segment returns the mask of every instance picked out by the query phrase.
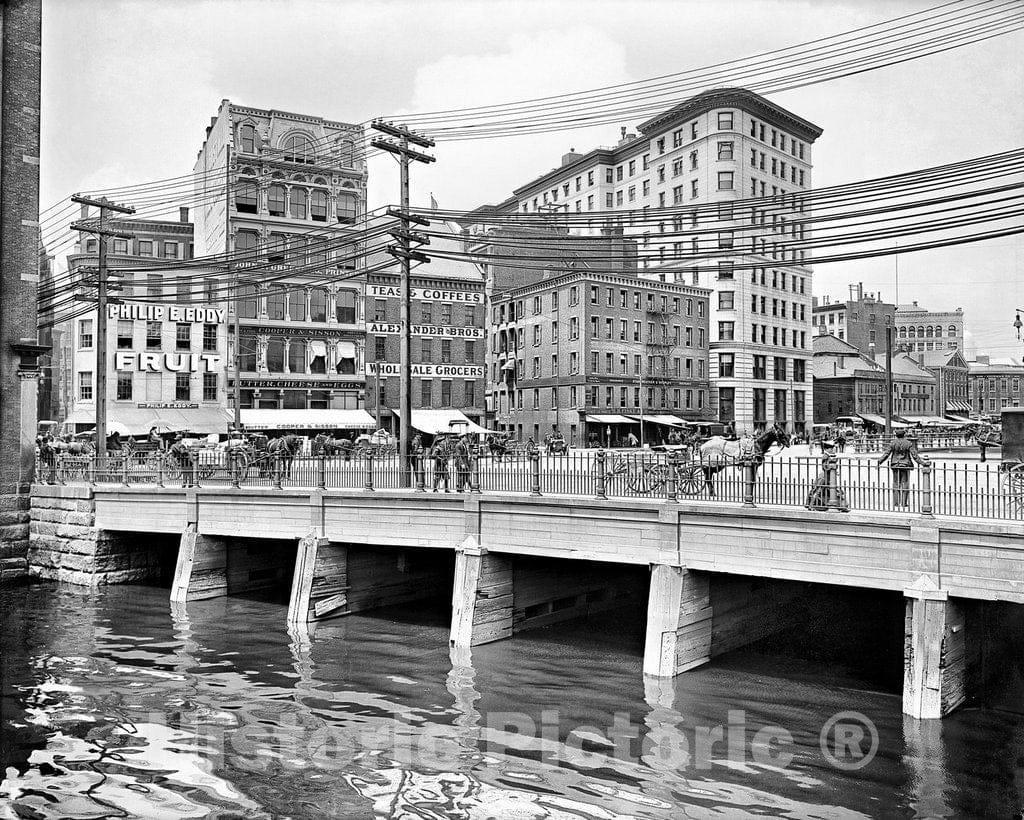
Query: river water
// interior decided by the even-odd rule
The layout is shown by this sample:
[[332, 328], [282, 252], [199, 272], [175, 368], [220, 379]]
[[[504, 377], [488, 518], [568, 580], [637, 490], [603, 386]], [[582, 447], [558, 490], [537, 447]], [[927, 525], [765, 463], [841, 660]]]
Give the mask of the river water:
[[[166, 589], [136, 585], [86, 591], [46, 584], [0, 590], [3, 720], [0, 747], [0, 816], [29, 818], [180, 818], [221, 817], [586, 819], [744, 817], [1020, 817], [1024, 801], [1024, 717], [965, 708], [940, 723], [903, 720], [897, 682], [870, 670], [870, 646], [825, 657], [763, 645], [727, 655], [666, 685], [645, 684], [641, 672], [643, 606], [622, 610], [452, 655], [447, 646], [447, 602], [349, 617], [321, 624], [311, 634], [287, 631], [285, 601], [234, 596], [171, 609]], [[823, 732], [831, 717], [851, 712]]]

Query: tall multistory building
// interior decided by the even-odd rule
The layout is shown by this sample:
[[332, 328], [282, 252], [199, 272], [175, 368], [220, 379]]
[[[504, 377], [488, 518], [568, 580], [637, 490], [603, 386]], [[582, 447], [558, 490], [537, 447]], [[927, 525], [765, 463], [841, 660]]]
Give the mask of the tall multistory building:
[[[208, 128], [195, 165], [195, 238], [197, 255], [231, 254], [227, 277], [238, 285], [237, 297], [226, 302], [229, 320], [239, 311], [239, 396], [241, 408], [354, 410], [365, 406], [363, 286], [360, 222], [365, 212], [367, 170], [361, 151], [363, 127], [312, 116], [242, 106], [224, 100]], [[230, 340], [229, 402], [234, 392], [234, 338]]]
[[958, 308], [953, 311], [931, 311], [919, 306], [916, 300], [910, 304], [898, 305], [895, 316], [897, 339], [897, 348], [904, 352], [921, 352], [937, 350], [957, 350], [964, 351], [964, 316], [962, 308]]
[[[855, 347], [861, 354], [872, 357], [877, 353], [884, 354], [887, 348], [887, 328], [894, 328], [896, 305], [882, 301], [882, 293], [865, 293], [862, 282], [851, 286], [847, 301], [835, 301], [827, 296], [820, 300], [814, 297], [812, 311], [815, 335], [833, 335]], [[896, 338], [892, 346], [896, 349]]]
[[809, 204], [805, 196], [811, 189], [811, 148], [823, 129], [749, 90], [725, 87], [701, 93], [640, 124], [635, 134], [624, 129], [617, 145], [563, 155], [560, 166], [519, 187], [502, 203], [479, 209], [479, 226], [468, 226], [469, 242], [479, 241], [489, 222], [513, 222], [513, 215], [541, 215], [557, 225], [559, 214], [575, 236], [599, 236], [620, 233], [636, 242], [639, 274], [644, 278], [710, 288], [710, 343], [711, 409], [721, 421], [735, 421], [738, 432], [751, 432], [777, 420], [800, 432], [809, 421], [811, 383], [812, 275], [802, 243], [809, 235], [805, 225]]
[[984, 416], [998, 417], [1004, 408], [1024, 406], [1024, 366], [1015, 360], [1006, 358], [994, 359], [987, 355], [978, 355], [976, 360], [968, 362], [968, 380], [969, 410], [966, 415], [977, 417]]

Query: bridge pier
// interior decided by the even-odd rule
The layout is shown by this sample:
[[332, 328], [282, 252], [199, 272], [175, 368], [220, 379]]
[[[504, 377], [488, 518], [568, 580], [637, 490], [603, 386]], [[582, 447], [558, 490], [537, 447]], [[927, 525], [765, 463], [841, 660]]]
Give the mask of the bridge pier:
[[711, 654], [713, 615], [710, 599], [710, 575], [668, 565], [652, 565], [648, 600], [647, 625], [643, 666], [643, 674], [658, 677], [670, 677], [709, 662]]
[[946, 716], [966, 700], [969, 657], [969, 648], [966, 640], [967, 614], [964, 604], [949, 599], [948, 592], [937, 589], [932, 582], [923, 582], [904, 592], [906, 600], [904, 662], [903, 713], [917, 719], [936, 719]]
[[178, 603], [276, 588], [286, 583], [294, 561], [291, 551], [281, 546], [289, 542], [261, 539], [231, 538], [198, 533], [196, 524], [189, 524], [181, 535], [170, 598], [173, 603]]
[[490, 553], [479, 546], [474, 538], [470, 537], [457, 549], [453, 593], [450, 645], [456, 648], [465, 648], [492, 642], [511, 636], [513, 631], [513, 586], [512, 557]]

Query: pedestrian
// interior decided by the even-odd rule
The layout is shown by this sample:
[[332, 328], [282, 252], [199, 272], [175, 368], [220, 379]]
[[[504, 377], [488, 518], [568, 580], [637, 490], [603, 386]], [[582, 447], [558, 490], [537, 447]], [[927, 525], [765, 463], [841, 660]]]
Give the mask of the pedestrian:
[[909, 505], [909, 478], [911, 470], [915, 468], [915, 464], [926, 465], [930, 463], [928, 459], [919, 455], [914, 441], [907, 438], [904, 429], [900, 428], [895, 431], [895, 438], [891, 441], [886, 450], [878, 460], [880, 464], [889, 461], [892, 477], [894, 506], [905, 507]]
[[456, 492], [462, 492], [464, 488], [471, 489], [470, 480], [470, 449], [467, 440], [467, 435], [459, 438], [455, 446], [454, 456], [456, 471]]
[[835, 440], [837, 451], [841, 453], [845, 452], [846, 439], [845, 432], [841, 427], [837, 435]]
[[628, 445], [629, 447], [634, 448], [638, 446], [638, 440], [636, 436], [633, 432], [629, 432], [627, 439]]
[[417, 488], [425, 486], [425, 479], [424, 460], [425, 450], [421, 436], [418, 432], [412, 440], [410, 452], [411, 464], [414, 475]]
[[41, 464], [47, 468], [46, 473], [45, 483], [50, 484], [56, 484], [56, 451], [53, 445], [53, 439], [48, 433], [41, 438], [39, 449]]
[[526, 445], [526, 453], [528, 457], [530, 457], [539, 452], [538, 447], [532, 436], [529, 436]]
[[183, 486], [190, 487], [194, 485], [193, 470], [193, 463], [191, 454], [184, 440], [183, 434], [179, 432], [175, 437], [174, 444], [170, 447], [170, 452], [174, 457], [181, 471]]
[[987, 457], [986, 452], [989, 445], [987, 438], [978, 438], [978, 444], [980, 451], [980, 461], [983, 463], [987, 461]]
[[438, 492], [441, 484], [443, 481], [445, 494], [449, 492], [449, 486], [448, 467], [449, 455], [447, 443], [445, 439], [439, 437], [435, 439], [431, 448], [431, 456], [433, 460], [434, 469], [433, 486], [433, 492]]

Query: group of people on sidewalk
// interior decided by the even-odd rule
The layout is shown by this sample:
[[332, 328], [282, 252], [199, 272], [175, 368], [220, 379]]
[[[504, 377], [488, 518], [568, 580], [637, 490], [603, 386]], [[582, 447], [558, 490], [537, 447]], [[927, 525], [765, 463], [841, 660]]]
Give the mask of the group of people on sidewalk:
[[426, 487], [426, 468], [428, 460], [433, 462], [432, 490], [439, 493], [442, 486], [445, 493], [450, 492], [450, 467], [455, 466], [455, 492], [472, 489], [471, 480], [471, 470], [472, 440], [470, 434], [455, 437], [449, 436], [437, 436], [429, 447], [424, 444], [422, 436], [417, 433], [410, 444], [410, 458], [417, 485]]

